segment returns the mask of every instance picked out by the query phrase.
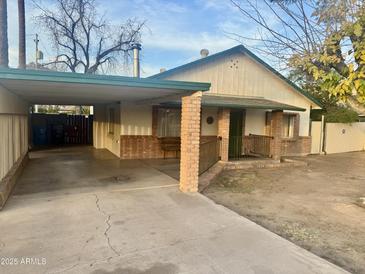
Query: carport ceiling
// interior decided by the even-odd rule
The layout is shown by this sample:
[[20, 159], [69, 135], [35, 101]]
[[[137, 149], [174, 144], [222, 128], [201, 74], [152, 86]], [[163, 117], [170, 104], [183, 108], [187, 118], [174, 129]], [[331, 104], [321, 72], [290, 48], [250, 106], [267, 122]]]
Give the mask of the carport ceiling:
[[104, 103], [112, 103], [120, 101], [134, 101], [154, 99], [167, 96], [180, 96], [188, 94], [195, 91], [204, 91], [209, 90], [211, 84], [207, 83], [189, 82], [162, 80], [135, 78], [130, 77], [114, 76], [90, 75], [49, 71], [8, 69], [0, 69], [0, 85], [12, 92], [18, 95], [30, 103], [35, 104], [61, 104], [80, 105], [78, 104], [90, 105]]

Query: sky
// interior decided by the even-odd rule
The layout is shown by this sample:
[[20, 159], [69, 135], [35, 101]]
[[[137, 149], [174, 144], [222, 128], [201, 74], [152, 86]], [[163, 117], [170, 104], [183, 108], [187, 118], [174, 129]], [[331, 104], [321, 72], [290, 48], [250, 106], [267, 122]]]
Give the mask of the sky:
[[[97, 0], [98, 10], [102, 14], [106, 14], [110, 19], [111, 23], [117, 25], [130, 18], [136, 18], [146, 21], [147, 28], [142, 33], [141, 72], [143, 78], [159, 72], [160, 68], [169, 69], [181, 65], [199, 58], [201, 48], [207, 48], [211, 54], [230, 48], [240, 43], [233, 39], [226, 33], [238, 33], [250, 37], [255, 35], [256, 29], [254, 25], [245, 19], [229, 0], [147, 0]], [[34, 61], [35, 51], [34, 35], [38, 32], [40, 39], [39, 49], [44, 52], [44, 61], [51, 60], [55, 55], [54, 50], [49, 42], [50, 38], [46, 34], [39, 30], [34, 18], [39, 12], [31, 0], [26, 0], [27, 63]], [[11, 67], [17, 67], [18, 61], [18, 33], [17, 0], [8, 0], [9, 61]], [[53, 0], [36, 0], [47, 7], [52, 5]], [[130, 70], [123, 74], [130, 75]]]

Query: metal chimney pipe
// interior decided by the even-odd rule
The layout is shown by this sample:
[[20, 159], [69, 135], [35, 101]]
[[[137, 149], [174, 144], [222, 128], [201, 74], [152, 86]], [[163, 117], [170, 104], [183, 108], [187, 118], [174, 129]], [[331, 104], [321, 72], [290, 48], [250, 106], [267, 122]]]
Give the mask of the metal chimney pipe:
[[141, 49], [141, 44], [137, 43], [136, 43], [132, 45], [133, 53], [133, 76], [137, 78], [140, 78], [140, 64], [139, 53]]

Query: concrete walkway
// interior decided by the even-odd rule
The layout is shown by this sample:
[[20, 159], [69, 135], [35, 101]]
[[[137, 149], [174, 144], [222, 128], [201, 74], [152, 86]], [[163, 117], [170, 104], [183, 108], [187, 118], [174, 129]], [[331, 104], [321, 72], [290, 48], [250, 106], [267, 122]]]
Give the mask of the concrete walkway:
[[[41, 192], [27, 191], [20, 184], [17, 194], [11, 198], [0, 215], [0, 273], [123, 273], [132, 274], [153, 273], [158, 274], [187, 273], [346, 273], [345, 271], [287, 241], [199, 194], [184, 194], [179, 192], [174, 179], [149, 167], [143, 167], [145, 172], [140, 181], [135, 181], [137, 187], [133, 189], [132, 184], [127, 187], [85, 187], [86, 181], [78, 188], [68, 188], [67, 195], [58, 188]], [[39, 173], [53, 165], [56, 158], [39, 168]], [[71, 179], [71, 174], [78, 175], [71, 167], [66, 178]], [[14, 265], [9, 265], [3, 258], [12, 258]], [[130, 161], [127, 170], [133, 177], [132, 166]], [[74, 177], [75, 182], [83, 178]], [[140, 167], [134, 171], [140, 173]], [[30, 181], [23, 180], [23, 185]], [[114, 169], [114, 175], [119, 173]], [[117, 164], [115, 168], [121, 170]]]

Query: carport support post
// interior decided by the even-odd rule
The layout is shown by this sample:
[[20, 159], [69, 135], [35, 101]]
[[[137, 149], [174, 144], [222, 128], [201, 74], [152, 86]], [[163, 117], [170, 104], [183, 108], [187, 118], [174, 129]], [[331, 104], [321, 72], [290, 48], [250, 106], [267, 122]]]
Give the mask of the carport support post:
[[272, 142], [271, 143], [271, 152], [272, 158], [276, 160], [280, 160], [281, 156], [281, 152], [282, 134], [282, 129], [283, 111], [281, 110], [274, 110], [276, 111], [272, 111], [271, 126], [271, 131], [273, 138]]
[[184, 192], [198, 192], [199, 166], [200, 138], [201, 103], [202, 92], [197, 92], [189, 96], [182, 97], [181, 134], [181, 147], [180, 170], [180, 190]]

